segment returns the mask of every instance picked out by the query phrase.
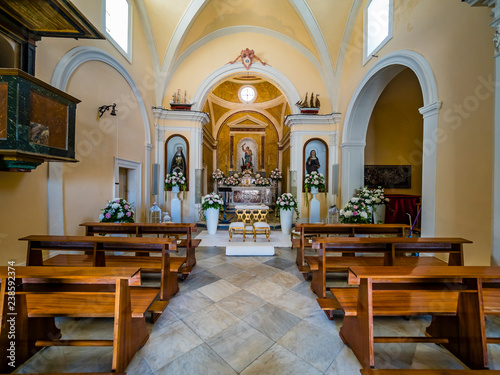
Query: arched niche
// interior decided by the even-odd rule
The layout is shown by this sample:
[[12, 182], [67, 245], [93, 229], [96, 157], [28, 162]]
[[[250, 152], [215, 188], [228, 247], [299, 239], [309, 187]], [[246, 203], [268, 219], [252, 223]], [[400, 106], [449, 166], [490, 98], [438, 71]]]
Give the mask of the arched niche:
[[304, 192], [304, 185], [305, 175], [308, 174], [308, 168], [312, 171], [310, 167], [308, 167], [308, 160], [311, 155], [312, 151], [314, 151], [319, 162], [319, 167], [317, 170], [318, 173], [322, 173], [325, 177], [325, 190], [328, 191], [328, 181], [329, 157], [328, 159], [329, 151], [328, 146], [325, 141], [319, 138], [312, 138], [305, 142], [303, 149], [303, 161], [302, 165], [303, 169], [303, 175], [302, 188]]
[[173, 169], [172, 167], [174, 162], [174, 168], [175, 164], [174, 157], [179, 149], [180, 149], [185, 160], [185, 173], [187, 188], [186, 186], [186, 191], [189, 191], [189, 143], [187, 139], [183, 136], [179, 134], [176, 134], [169, 136], [165, 142], [165, 159], [164, 163], [165, 169], [165, 174], [172, 173]]

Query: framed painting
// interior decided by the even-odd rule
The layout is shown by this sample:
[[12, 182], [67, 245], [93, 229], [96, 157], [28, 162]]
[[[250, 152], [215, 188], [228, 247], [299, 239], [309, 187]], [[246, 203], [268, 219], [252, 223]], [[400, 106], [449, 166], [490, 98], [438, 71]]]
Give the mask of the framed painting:
[[399, 189], [407, 189], [411, 188], [411, 165], [365, 165], [364, 170], [364, 185], [370, 188], [376, 188], [380, 186], [384, 188]]

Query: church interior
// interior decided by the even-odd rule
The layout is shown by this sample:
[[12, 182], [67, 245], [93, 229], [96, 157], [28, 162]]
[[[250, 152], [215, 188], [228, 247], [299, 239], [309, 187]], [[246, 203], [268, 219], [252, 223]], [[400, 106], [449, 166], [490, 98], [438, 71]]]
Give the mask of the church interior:
[[[257, 374], [414, 374], [465, 374], [500, 373], [500, 91], [500, 0], [38, 0], [0, 0], [0, 308], [0, 373]], [[14, 321], [6, 310], [17, 308]], [[311, 178], [321, 178], [318, 190]], [[385, 209], [377, 220], [377, 206]]]

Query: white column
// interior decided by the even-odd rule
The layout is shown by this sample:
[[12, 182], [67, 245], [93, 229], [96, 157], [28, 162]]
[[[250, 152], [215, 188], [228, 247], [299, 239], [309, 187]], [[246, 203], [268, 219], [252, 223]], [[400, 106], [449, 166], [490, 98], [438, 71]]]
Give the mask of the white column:
[[336, 130], [330, 134], [329, 139], [329, 160], [330, 164], [329, 169], [329, 173], [328, 173], [330, 181], [328, 181], [328, 185], [330, 188], [330, 195], [329, 193], [330, 200], [330, 204], [327, 201], [328, 207], [336, 203], [336, 197], [333, 190], [334, 186], [333, 181], [334, 183], [334, 173], [333, 166], [338, 163], [338, 148], [337, 150], [338, 142], [338, 131]]
[[442, 105], [439, 101], [420, 108], [419, 111], [423, 117], [423, 139], [422, 162], [422, 169], [424, 172], [422, 178], [422, 210], [421, 214], [422, 230], [422, 236], [427, 237], [431, 237], [435, 235], [435, 221], [436, 199], [437, 161], [437, 141], [438, 119], [439, 111]]
[[354, 196], [355, 190], [364, 186], [364, 156], [365, 142], [346, 142], [341, 144], [342, 152], [342, 179], [341, 188], [342, 206], [344, 206], [350, 198]]
[[492, 265], [500, 265], [500, 179], [500, 91], [499, 87], [500, 75], [500, 2], [497, 0], [497, 5], [493, 10], [493, 14], [494, 20], [491, 25], [495, 30], [494, 36], [495, 50], [495, 82], [494, 105], [493, 143], [493, 197], [492, 240]]

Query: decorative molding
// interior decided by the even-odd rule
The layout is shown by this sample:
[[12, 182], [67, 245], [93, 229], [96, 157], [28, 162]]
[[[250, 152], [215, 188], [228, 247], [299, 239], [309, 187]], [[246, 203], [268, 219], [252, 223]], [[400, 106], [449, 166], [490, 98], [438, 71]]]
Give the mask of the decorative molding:
[[441, 101], [437, 101], [437, 102], [424, 106], [418, 109], [420, 114], [424, 117], [422, 118], [428, 118], [426, 117], [437, 115], [442, 106], [442, 102]]
[[330, 113], [332, 114], [322, 115], [298, 114], [288, 115], [285, 119], [285, 126], [292, 128], [293, 126], [298, 125], [312, 125], [327, 126], [332, 125], [339, 122], [341, 118], [341, 113]]
[[145, 132], [146, 143], [151, 143], [151, 137], [147, 113], [142, 96], [138, 88], [133, 79], [126, 69], [112, 56], [106, 52], [98, 48], [89, 46], [82, 46], [73, 48], [69, 51], [61, 58], [54, 71], [50, 84], [64, 91], [65, 91], [69, 80], [74, 71], [82, 64], [89, 61], [100, 61], [110, 66], [120, 73], [129, 85], [135, 96], [140, 110]]
[[196, 122], [201, 124], [201, 126], [205, 125], [210, 121], [208, 114], [204, 112], [185, 110], [171, 110], [160, 108], [153, 108], [153, 113], [156, 119], [161, 119], [177, 121], [185, 121]]
[[[230, 129], [237, 128], [259, 129], [265, 129], [269, 124], [265, 122], [247, 114], [246, 115], [242, 117], [232, 121], [227, 124]], [[250, 121], [254, 123], [252, 124], [242, 124], [243, 121]]]
[[[208, 94], [213, 90], [211, 89], [223, 79], [229, 76], [238, 74], [244, 71], [242, 68], [234, 65], [224, 65], [208, 75], [203, 82], [199, 85], [197, 90], [194, 95], [193, 100], [194, 103], [192, 109], [198, 111], [202, 109]], [[285, 95], [288, 103], [295, 103], [301, 98], [295, 87], [288, 77], [278, 70], [268, 65], [264, 66], [260, 65], [253, 65], [249, 71], [249, 73], [261, 75], [265, 76], [279, 88]], [[291, 108], [298, 114], [298, 108]]]

